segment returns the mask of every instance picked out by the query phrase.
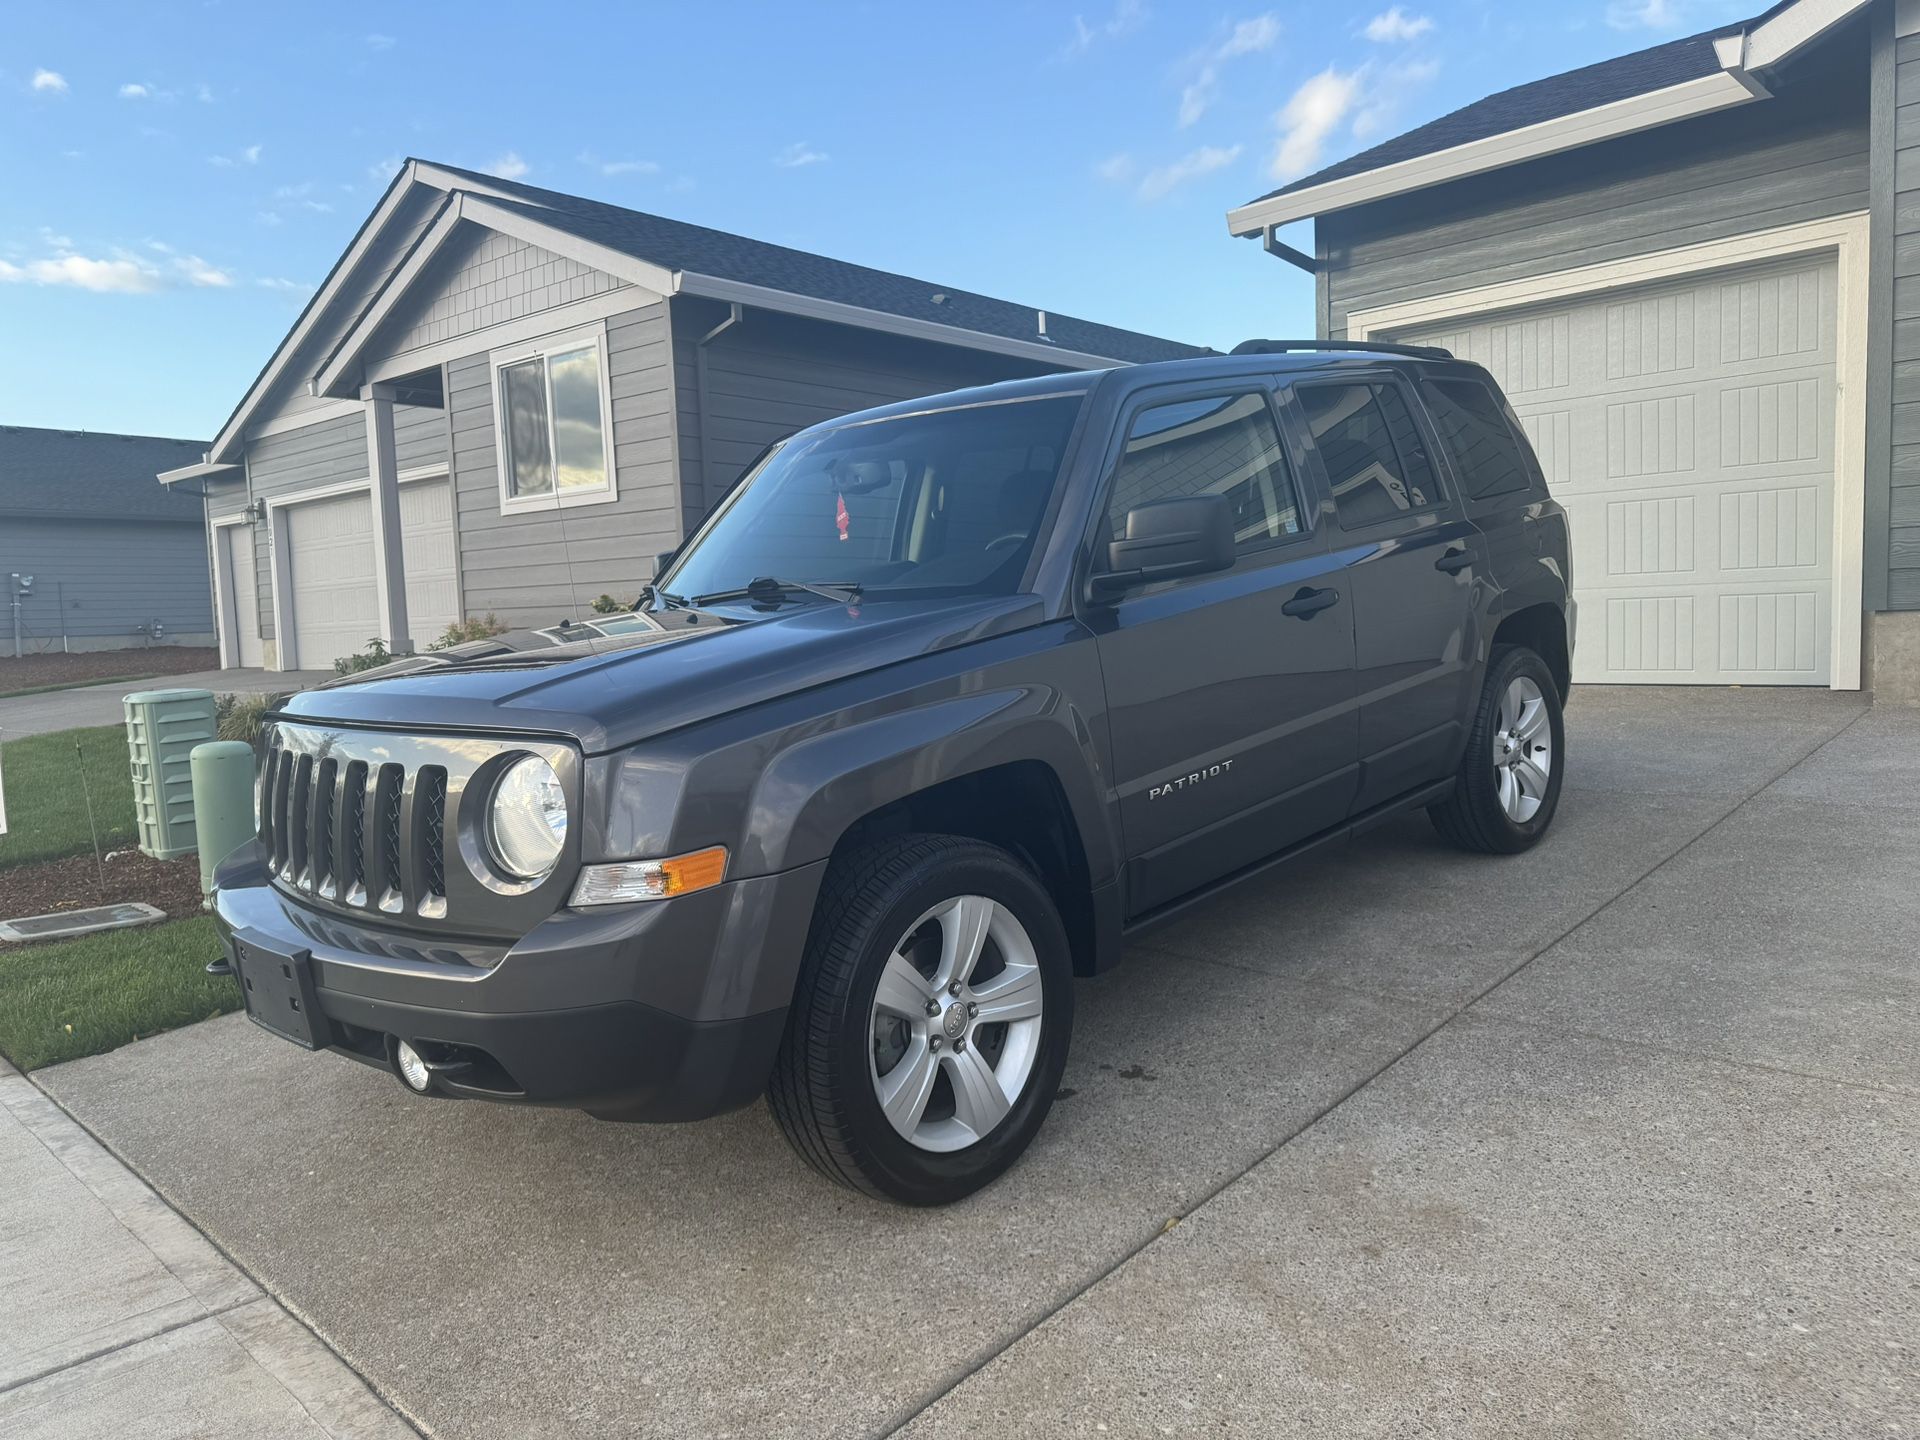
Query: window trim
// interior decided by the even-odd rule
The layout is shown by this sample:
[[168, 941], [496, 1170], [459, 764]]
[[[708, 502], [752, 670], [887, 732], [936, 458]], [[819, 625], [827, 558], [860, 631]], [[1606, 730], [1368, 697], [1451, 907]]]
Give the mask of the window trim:
[[[495, 420], [496, 471], [499, 511], [502, 515], [546, 511], [609, 503], [618, 500], [617, 465], [614, 446], [609, 358], [605, 322], [537, 338], [526, 343], [489, 351], [490, 400]], [[550, 462], [555, 466], [554, 488], [545, 495], [516, 496], [512, 492], [507, 428], [508, 416], [502, 397], [502, 370], [536, 357], [546, 362], [552, 355], [577, 350], [590, 343], [597, 349], [600, 381], [599, 396], [605, 477], [603, 485], [563, 492], [558, 485], [557, 465], [558, 457], [550, 369], [543, 370], [547, 387]]]
[[[1333, 512], [1333, 522], [1345, 533], [1361, 533], [1445, 512], [1454, 504], [1450, 458], [1439, 458], [1444, 449], [1435, 436], [1421, 396], [1399, 376], [1391, 371], [1371, 371], [1288, 380], [1288, 388], [1297, 405], [1303, 434]], [[1299, 392], [1316, 388], [1341, 388], [1362, 384], [1372, 390], [1390, 386], [1396, 389], [1413, 425], [1422, 437], [1428, 467], [1437, 496], [1427, 504], [1376, 520], [1350, 522], [1341, 515], [1333, 481]], [[1385, 425], [1387, 438], [1404, 469], [1405, 457], [1389, 423]], [[1382, 422], [1388, 421], [1382, 409]]]

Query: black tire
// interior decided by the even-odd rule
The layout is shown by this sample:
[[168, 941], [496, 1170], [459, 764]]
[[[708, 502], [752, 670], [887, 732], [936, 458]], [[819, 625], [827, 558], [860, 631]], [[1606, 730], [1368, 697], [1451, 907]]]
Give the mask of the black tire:
[[[1461, 849], [1477, 853], [1514, 854], [1531, 848], [1546, 833], [1557, 810], [1565, 770], [1566, 752], [1561, 696], [1550, 669], [1536, 652], [1521, 646], [1499, 646], [1493, 650], [1452, 796], [1428, 808], [1430, 819], [1443, 839]], [[1498, 772], [1493, 757], [1499, 731], [1499, 710], [1502, 696], [1517, 678], [1532, 680], [1544, 700], [1551, 741], [1551, 765], [1545, 792], [1537, 811], [1524, 822], [1510, 816], [1499, 799]]]
[[[942, 1205], [958, 1200], [996, 1179], [1020, 1156], [1042, 1125], [1058, 1090], [1070, 1042], [1073, 993], [1069, 946], [1056, 906], [1034, 874], [1007, 852], [974, 840], [935, 835], [912, 835], [866, 845], [835, 860], [823, 883], [792, 1005], [766, 1096], [773, 1117], [798, 1154], [826, 1177], [870, 1195], [913, 1205]], [[1006, 907], [1026, 930], [1039, 964], [1042, 1005], [1040, 1039], [1024, 1089], [995, 1129], [963, 1149], [937, 1153], [912, 1144], [890, 1124], [874, 1091], [871, 1012], [882, 969], [914, 921], [948, 898], [982, 895]]]

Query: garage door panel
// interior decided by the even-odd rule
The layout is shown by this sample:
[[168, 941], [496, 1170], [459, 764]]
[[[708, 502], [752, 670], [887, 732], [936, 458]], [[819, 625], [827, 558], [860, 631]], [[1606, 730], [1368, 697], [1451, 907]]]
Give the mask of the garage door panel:
[[364, 492], [292, 505], [287, 512], [288, 573], [291, 584], [292, 625], [297, 663], [301, 668], [326, 668], [337, 658], [363, 650], [378, 630], [370, 501]]
[[445, 479], [415, 481], [401, 486], [399, 492], [409, 629], [417, 647], [434, 642], [460, 617], [456, 579], [456, 557], [450, 484]]
[[1483, 319], [1465, 318], [1405, 336], [1486, 364], [1506, 390], [1571, 521], [1575, 594], [1582, 600], [1576, 679], [1627, 683], [1827, 683], [1830, 668], [1837, 271], [1832, 262], [1802, 260], [1695, 278]]

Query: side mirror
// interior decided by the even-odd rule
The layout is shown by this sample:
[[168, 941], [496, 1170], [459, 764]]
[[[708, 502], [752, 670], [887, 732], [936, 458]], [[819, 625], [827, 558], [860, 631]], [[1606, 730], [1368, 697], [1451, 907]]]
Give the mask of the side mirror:
[[678, 555], [678, 548], [664, 552], [660, 552], [656, 557], [656, 566], [654, 574], [656, 579], [664, 573]]
[[1232, 516], [1224, 495], [1201, 495], [1148, 502], [1127, 512], [1123, 537], [1108, 544], [1108, 569], [1091, 577], [1095, 598], [1110, 598], [1136, 586], [1232, 568], [1235, 558]]

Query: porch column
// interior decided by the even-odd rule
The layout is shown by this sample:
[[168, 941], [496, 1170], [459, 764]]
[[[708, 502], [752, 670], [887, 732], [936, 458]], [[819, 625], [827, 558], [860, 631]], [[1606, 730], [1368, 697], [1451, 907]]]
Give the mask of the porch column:
[[394, 393], [391, 385], [377, 384], [363, 387], [362, 394], [366, 413], [371, 512], [375, 557], [376, 607], [380, 633], [392, 654], [413, 654], [405, 594], [405, 570], [394, 432]]

